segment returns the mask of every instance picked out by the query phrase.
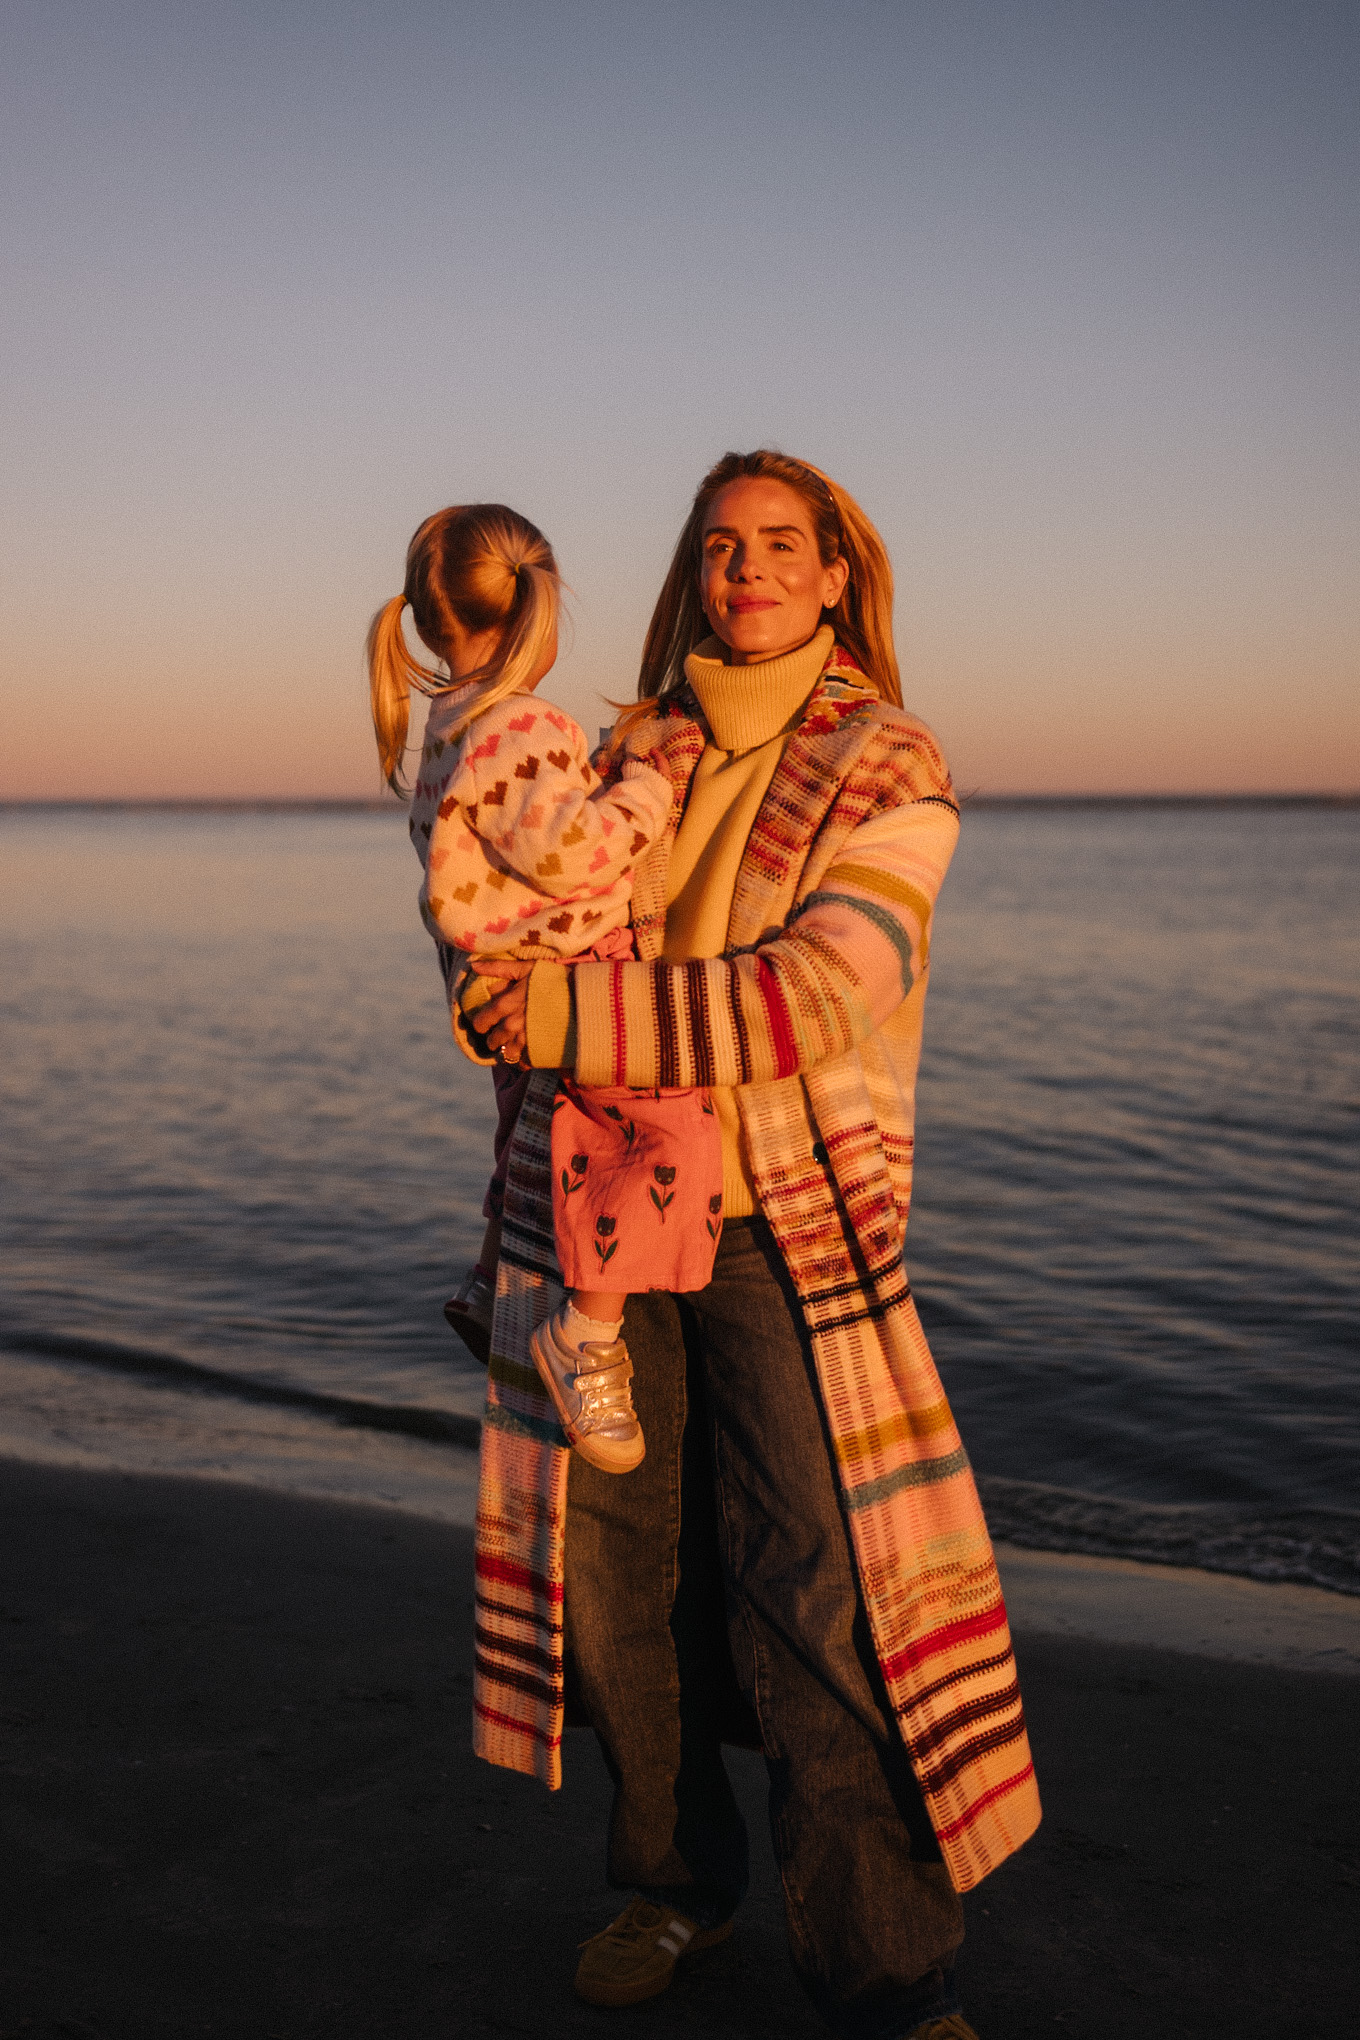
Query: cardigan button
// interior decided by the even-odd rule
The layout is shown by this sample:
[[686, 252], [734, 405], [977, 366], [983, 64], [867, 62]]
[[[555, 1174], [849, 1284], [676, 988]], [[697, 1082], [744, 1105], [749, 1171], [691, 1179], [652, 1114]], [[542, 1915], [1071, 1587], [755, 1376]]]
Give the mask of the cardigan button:
[[813, 1159], [823, 1167], [829, 1166], [829, 1157], [827, 1149], [822, 1141], [818, 1140], [813, 1143], [812, 1151]]

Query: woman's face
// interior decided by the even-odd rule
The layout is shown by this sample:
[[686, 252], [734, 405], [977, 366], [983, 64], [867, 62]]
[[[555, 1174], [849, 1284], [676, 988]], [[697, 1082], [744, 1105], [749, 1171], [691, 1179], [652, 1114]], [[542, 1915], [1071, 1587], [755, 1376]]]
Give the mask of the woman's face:
[[700, 594], [711, 629], [728, 649], [730, 664], [743, 664], [778, 657], [807, 643], [818, 630], [824, 608], [835, 605], [846, 585], [849, 565], [840, 557], [827, 567], [821, 562], [810, 513], [801, 496], [784, 482], [746, 477], [728, 484], [713, 498], [706, 515], [701, 539]]

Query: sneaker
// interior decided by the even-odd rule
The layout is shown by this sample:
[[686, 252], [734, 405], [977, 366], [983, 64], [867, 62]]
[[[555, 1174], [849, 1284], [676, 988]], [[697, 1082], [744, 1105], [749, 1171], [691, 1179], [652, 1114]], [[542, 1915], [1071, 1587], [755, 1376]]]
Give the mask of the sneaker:
[[734, 1930], [731, 1919], [711, 1928], [701, 1928], [681, 1914], [638, 1896], [607, 1928], [582, 1944], [582, 1954], [575, 1978], [576, 1994], [592, 2004], [615, 2007], [637, 2003], [662, 1993], [671, 1983], [678, 1958], [727, 1940]]
[[646, 1455], [642, 1431], [632, 1405], [630, 1383], [634, 1368], [622, 1338], [612, 1343], [588, 1343], [579, 1348], [563, 1338], [557, 1312], [535, 1329], [529, 1345], [533, 1361], [555, 1407], [570, 1445], [589, 1463], [605, 1473], [623, 1473], [633, 1470]]
[[976, 2032], [958, 2013], [944, 2017], [930, 2019], [912, 2031], [907, 2040], [978, 2040]]
[[494, 1281], [478, 1263], [466, 1274], [454, 1295], [445, 1302], [444, 1309], [446, 1320], [483, 1367], [489, 1364], [495, 1297]]

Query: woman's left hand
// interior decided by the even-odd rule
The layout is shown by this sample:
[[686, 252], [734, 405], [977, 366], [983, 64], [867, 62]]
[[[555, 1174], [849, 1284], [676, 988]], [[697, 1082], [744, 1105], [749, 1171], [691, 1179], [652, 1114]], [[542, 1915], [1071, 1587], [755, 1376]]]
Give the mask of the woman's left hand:
[[468, 1023], [482, 1037], [484, 1048], [495, 1052], [502, 1064], [528, 1066], [527, 1029], [528, 978], [534, 966], [531, 962], [502, 957], [472, 958], [470, 967], [475, 974], [491, 982], [499, 982], [502, 987], [492, 999], [468, 1016]]

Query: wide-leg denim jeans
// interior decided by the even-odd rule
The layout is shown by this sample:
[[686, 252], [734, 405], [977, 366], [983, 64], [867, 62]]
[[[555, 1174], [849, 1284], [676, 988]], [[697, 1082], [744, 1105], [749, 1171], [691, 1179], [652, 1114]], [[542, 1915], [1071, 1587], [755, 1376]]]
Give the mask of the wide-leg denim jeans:
[[596, 1729], [615, 1788], [608, 1847], [609, 1882], [657, 1898], [709, 1926], [732, 1915], [747, 1888], [747, 1835], [720, 1756], [722, 1740], [757, 1742], [767, 1757], [771, 1830], [782, 1879], [793, 1964], [816, 2005], [844, 2040], [895, 2040], [929, 2017], [958, 2008], [951, 1975], [963, 1921], [883, 1688], [860, 1595], [801, 1311], [769, 1228], [759, 1219], [728, 1221], [710, 1286], [684, 1298], [658, 1292], [629, 1298], [625, 1325], [648, 1456], [633, 1474], [610, 1477], [571, 1457], [565, 1599], [571, 1692]]

